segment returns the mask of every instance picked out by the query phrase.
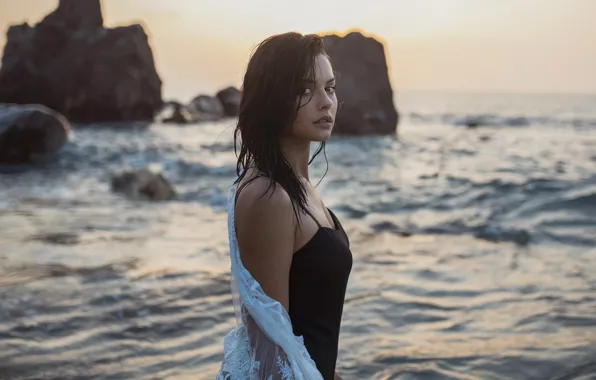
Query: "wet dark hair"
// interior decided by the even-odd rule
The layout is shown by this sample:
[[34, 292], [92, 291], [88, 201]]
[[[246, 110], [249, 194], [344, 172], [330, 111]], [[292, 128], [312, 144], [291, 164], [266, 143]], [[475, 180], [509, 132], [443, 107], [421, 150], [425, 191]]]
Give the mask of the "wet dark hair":
[[[274, 35], [266, 39], [259, 44], [250, 58], [244, 78], [238, 123], [234, 133], [234, 148], [238, 157], [236, 170], [238, 177], [235, 183], [239, 183], [245, 176], [249, 168], [254, 167], [270, 180], [269, 186], [262, 196], [279, 185], [287, 192], [292, 201], [294, 212], [299, 223], [299, 210], [306, 211], [307, 197], [305, 188], [292, 168], [282, 154], [281, 140], [284, 134], [291, 128], [299, 110], [305, 103], [297, 104], [297, 99], [305, 92], [305, 80], [314, 80], [316, 57], [321, 54], [329, 58], [325, 52], [322, 38], [314, 34], [303, 35], [294, 31], [282, 34]], [[325, 142], [322, 141], [309, 162], [309, 166], [316, 156], [323, 151], [325, 157]], [[237, 194], [256, 177], [247, 181], [238, 189]], [[240, 144], [240, 151], [238, 155], [237, 144]]]

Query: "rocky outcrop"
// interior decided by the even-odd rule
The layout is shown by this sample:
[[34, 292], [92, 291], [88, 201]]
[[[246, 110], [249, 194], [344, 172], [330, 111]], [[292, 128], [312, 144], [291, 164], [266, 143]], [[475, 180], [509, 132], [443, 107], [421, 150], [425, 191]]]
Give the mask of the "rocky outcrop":
[[215, 121], [220, 119], [224, 117], [224, 107], [220, 100], [216, 97], [212, 97], [207, 95], [199, 95], [190, 102], [188, 107], [198, 121]]
[[396, 133], [398, 121], [398, 113], [394, 104], [393, 96], [383, 44], [372, 37], [367, 37], [358, 32], [352, 32], [343, 37], [332, 35], [324, 36], [324, 47], [330, 58], [337, 77], [336, 93], [340, 104], [336, 120], [334, 132], [346, 135], [383, 135]]
[[141, 170], [127, 171], [116, 175], [112, 178], [111, 185], [112, 191], [123, 194], [135, 200], [140, 200], [161, 201], [174, 199], [176, 196], [176, 192], [167, 180], [160, 174], [154, 173], [147, 169], [139, 169]]
[[223, 104], [225, 115], [233, 117], [239, 116], [240, 105], [241, 101], [241, 92], [237, 88], [233, 87], [228, 87], [216, 93], [216, 96], [221, 102]]
[[164, 123], [173, 124], [184, 124], [189, 123], [193, 121], [193, 116], [185, 105], [175, 101], [165, 102], [163, 108], [160, 113], [162, 114], [158, 119]]
[[0, 72], [0, 102], [24, 104], [34, 103], [42, 104], [59, 112], [73, 122], [151, 121], [162, 105], [161, 92], [162, 83], [156, 71], [153, 56], [146, 33], [140, 24], [109, 29], [103, 27], [100, 0], [60, 0], [58, 8], [33, 27], [26, 24], [16, 25], [9, 27]]
[[0, 163], [8, 163], [13, 164], [34, 162], [40, 159], [44, 159], [58, 152], [68, 139], [70, 128], [69, 122], [60, 114], [46, 107], [39, 105], [0, 105]]
[[241, 92], [234, 87], [228, 87], [218, 92], [215, 96], [202, 94], [195, 97], [186, 105], [180, 103], [176, 101], [165, 102], [163, 107], [159, 113], [158, 120], [165, 123], [171, 123], [182, 124], [218, 121], [227, 117], [238, 117], [241, 98]]
[[101, 1], [75, 0], [59, 0], [59, 5], [56, 10], [45, 17], [39, 25], [50, 26], [54, 26], [58, 28], [65, 28], [71, 31], [88, 30], [92, 31], [103, 27], [103, 18], [101, 8]]

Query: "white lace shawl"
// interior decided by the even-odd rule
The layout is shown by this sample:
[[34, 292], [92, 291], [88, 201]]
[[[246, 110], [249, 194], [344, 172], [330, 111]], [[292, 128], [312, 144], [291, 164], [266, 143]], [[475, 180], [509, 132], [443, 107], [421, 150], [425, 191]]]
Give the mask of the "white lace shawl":
[[231, 288], [237, 324], [224, 338], [224, 356], [216, 380], [323, 380], [304, 344], [302, 337], [294, 335], [290, 318], [282, 304], [265, 294], [260, 285], [242, 264], [239, 251], [234, 222], [236, 185], [232, 185], [228, 201], [228, 229], [231, 264]]

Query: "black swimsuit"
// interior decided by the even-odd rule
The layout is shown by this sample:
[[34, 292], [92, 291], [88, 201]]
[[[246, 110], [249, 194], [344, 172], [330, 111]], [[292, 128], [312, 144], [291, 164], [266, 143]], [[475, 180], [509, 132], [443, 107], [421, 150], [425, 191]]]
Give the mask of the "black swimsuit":
[[294, 253], [290, 270], [289, 299], [290, 307], [289, 314], [292, 322], [294, 335], [303, 336], [305, 345], [311, 357], [325, 380], [333, 380], [337, 356], [340, 327], [347, 284], [352, 265], [352, 256], [349, 246], [349, 240], [341, 224], [332, 211], [328, 209], [333, 219], [335, 228], [323, 227], [312, 214], [308, 213], [318, 225], [318, 230], [307, 244]]

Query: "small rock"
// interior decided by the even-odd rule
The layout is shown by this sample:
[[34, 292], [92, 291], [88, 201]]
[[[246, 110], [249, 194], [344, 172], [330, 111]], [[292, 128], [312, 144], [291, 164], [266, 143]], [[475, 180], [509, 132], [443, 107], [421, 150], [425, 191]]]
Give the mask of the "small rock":
[[44, 106], [36, 104], [24, 105], [8, 104], [0, 105], [0, 163], [29, 163], [52, 155], [59, 151], [68, 139], [70, 125], [64, 116]]
[[147, 169], [142, 169], [134, 171], [127, 171], [115, 176], [112, 180], [111, 187], [114, 192], [126, 194], [130, 198], [138, 200], [146, 200], [157, 201], [170, 200], [176, 198], [176, 192], [168, 181], [160, 174], [154, 173]]
[[234, 87], [228, 87], [216, 93], [216, 97], [220, 100], [223, 105], [225, 115], [228, 116], [235, 117], [239, 115], [241, 99], [242, 96], [240, 90]]
[[171, 111], [169, 116], [163, 118], [162, 123], [184, 124], [188, 123], [193, 121], [193, 117], [185, 106], [177, 102], [172, 102], [167, 106], [171, 106]]
[[218, 98], [205, 95], [199, 95], [193, 99], [190, 103], [188, 107], [190, 111], [195, 117], [199, 121], [210, 121], [219, 120], [224, 117], [224, 107], [222, 103]]

